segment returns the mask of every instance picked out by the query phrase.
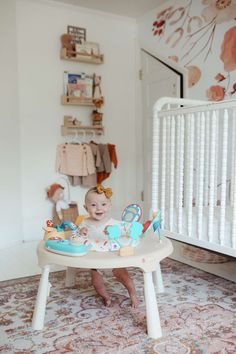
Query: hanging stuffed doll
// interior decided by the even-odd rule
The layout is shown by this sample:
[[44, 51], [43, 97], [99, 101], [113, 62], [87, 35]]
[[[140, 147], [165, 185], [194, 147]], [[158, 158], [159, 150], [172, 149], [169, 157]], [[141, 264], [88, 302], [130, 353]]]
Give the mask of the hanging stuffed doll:
[[67, 200], [65, 199], [64, 194], [64, 188], [62, 185], [55, 183], [51, 185], [47, 191], [47, 195], [50, 200], [55, 204], [56, 212], [59, 219], [61, 222], [63, 219], [63, 215], [62, 210], [65, 209], [63, 210], [69, 209], [69, 204]]
[[65, 196], [64, 189], [65, 189], [62, 185], [55, 183], [48, 188], [47, 193], [48, 198], [53, 202], [55, 207], [53, 213], [53, 223], [54, 225], [59, 224], [61, 224], [61, 222], [69, 221], [74, 223], [78, 216], [79, 215], [78, 210], [78, 206], [76, 202], [69, 201], [69, 190], [67, 190], [68, 200]]
[[101, 90], [101, 77], [95, 74], [93, 76], [93, 102], [96, 107], [97, 108], [101, 108], [104, 102]]

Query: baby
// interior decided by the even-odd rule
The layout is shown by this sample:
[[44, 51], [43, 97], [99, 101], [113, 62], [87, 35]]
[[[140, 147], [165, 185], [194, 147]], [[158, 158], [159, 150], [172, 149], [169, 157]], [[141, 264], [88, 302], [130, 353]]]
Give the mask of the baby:
[[[112, 190], [109, 188], [105, 189], [102, 185], [98, 185], [88, 190], [85, 196], [85, 208], [89, 215], [89, 218], [82, 222], [79, 229], [79, 235], [87, 237], [93, 237], [93, 235], [99, 233], [107, 238], [106, 233], [106, 228], [107, 226], [119, 224], [119, 222], [109, 217], [109, 212], [111, 208], [111, 202]], [[133, 281], [130, 277], [126, 268], [118, 268], [112, 270], [117, 280], [123, 284], [127, 289], [129, 293], [131, 301], [131, 305], [133, 308], [138, 306], [138, 301]], [[101, 273], [95, 269], [91, 269], [92, 277], [92, 283], [96, 291], [103, 299], [106, 306], [111, 306], [111, 298], [106, 289]]]

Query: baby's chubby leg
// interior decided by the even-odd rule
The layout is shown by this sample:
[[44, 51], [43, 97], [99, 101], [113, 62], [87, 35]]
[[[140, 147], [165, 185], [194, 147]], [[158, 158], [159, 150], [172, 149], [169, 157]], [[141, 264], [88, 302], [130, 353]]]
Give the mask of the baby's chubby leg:
[[130, 277], [128, 273], [127, 269], [123, 268], [115, 268], [117, 269], [113, 269], [113, 273], [119, 282], [121, 282], [127, 289], [129, 293], [131, 300], [131, 306], [134, 308], [138, 306], [138, 301], [135, 288], [133, 281]]
[[111, 304], [111, 299], [109, 295], [106, 290], [102, 276], [96, 269], [92, 269], [91, 272], [92, 280], [92, 284], [94, 287], [97, 293], [103, 298], [105, 306], [109, 307]]

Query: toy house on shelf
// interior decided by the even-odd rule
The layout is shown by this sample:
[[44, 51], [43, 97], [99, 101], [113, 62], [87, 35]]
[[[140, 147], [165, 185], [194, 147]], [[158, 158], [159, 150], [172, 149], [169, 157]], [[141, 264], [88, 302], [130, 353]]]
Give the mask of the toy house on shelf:
[[104, 55], [100, 54], [99, 43], [90, 42], [86, 41], [86, 30], [81, 28], [69, 26], [69, 32], [73, 28], [71, 33], [62, 34], [61, 39], [61, 45], [62, 45], [61, 49], [60, 58], [65, 60], [69, 60], [78, 62], [82, 62], [94, 64], [102, 64], [104, 61]]

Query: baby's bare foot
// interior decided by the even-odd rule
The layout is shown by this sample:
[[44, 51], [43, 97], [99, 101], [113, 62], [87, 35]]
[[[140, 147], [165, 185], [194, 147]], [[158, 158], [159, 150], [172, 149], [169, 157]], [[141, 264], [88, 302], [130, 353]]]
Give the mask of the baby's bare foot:
[[136, 294], [132, 294], [131, 296], [130, 294], [131, 302], [131, 307], [133, 308], [137, 308], [139, 304], [138, 298], [137, 298]]
[[111, 298], [108, 298], [104, 297], [103, 300], [104, 304], [106, 307], [110, 307], [111, 305]]

